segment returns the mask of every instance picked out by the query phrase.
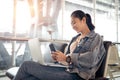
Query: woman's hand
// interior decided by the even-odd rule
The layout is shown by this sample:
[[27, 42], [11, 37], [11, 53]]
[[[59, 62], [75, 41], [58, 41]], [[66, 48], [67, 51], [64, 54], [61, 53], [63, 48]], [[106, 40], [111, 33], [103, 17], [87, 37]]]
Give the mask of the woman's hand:
[[51, 52], [52, 56], [52, 57], [56, 62], [56, 53], [55, 52]]
[[55, 51], [57, 52], [52, 52], [52, 58], [55, 60], [59, 62], [60, 61], [66, 61], [66, 55], [60, 51]]

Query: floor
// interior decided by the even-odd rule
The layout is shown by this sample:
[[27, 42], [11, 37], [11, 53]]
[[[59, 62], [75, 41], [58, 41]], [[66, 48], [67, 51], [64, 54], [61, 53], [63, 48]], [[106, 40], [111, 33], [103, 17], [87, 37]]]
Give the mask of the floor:
[[7, 77], [1, 77], [0, 80], [11, 80]]
[[[1, 77], [0, 80], [11, 80], [9, 78], [5, 77]], [[120, 78], [116, 78], [115, 80], [120, 80]]]
[[11, 80], [9, 78], [5, 76], [5, 74], [6, 70], [0, 70], [0, 80]]
[[[11, 80], [9, 78], [5, 76], [6, 77], [0, 77], [0, 80]], [[115, 80], [120, 80], [120, 78], [116, 78]]]
[[[4, 70], [2, 74], [0, 71], [0, 80], [10, 80], [6, 75], [5, 77], [5, 72]], [[120, 76], [119, 78], [115, 78], [115, 80], [120, 80]], [[120, 73], [117, 73], [117, 75], [120, 75]]]

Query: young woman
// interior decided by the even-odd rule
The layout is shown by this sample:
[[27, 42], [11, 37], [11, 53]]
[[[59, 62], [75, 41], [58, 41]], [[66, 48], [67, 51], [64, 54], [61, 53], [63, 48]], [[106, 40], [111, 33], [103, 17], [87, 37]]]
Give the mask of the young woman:
[[91, 18], [89, 14], [85, 14], [84, 12], [80, 10], [75, 10], [71, 15], [71, 24], [73, 28], [73, 29], [79, 34], [72, 38], [72, 39], [68, 47], [68, 49], [66, 55], [59, 51], [53, 52], [52, 56], [54, 60], [58, 61], [59, 62], [64, 62], [68, 63], [68, 68], [61, 67], [57, 67], [41, 65], [41, 64], [31, 61], [24, 62], [21, 66], [17, 74], [14, 79], [15, 80], [81, 80], [94, 79], [96, 68], [96, 67], [98, 68], [100, 64], [101, 58], [103, 58], [105, 51], [102, 39], [100, 35], [96, 33], [95, 34], [94, 28], [95, 28], [93, 24], [92, 23]]

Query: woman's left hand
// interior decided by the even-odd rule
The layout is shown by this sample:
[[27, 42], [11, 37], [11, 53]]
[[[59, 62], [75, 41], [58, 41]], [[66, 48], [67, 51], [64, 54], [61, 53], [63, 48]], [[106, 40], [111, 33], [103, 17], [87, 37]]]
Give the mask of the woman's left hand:
[[55, 51], [57, 52], [53, 52], [53, 54], [56, 54], [56, 60], [59, 61], [66, 61], [66, 55], [60, 51]]

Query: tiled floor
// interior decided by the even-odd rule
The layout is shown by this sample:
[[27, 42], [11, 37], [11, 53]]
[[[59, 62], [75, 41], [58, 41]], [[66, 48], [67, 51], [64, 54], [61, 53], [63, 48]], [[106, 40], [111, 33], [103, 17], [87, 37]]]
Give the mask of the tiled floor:
[[[9, 78], [5, 77], [1, 77], [0, 80], [11, 80]], [[116, 78], [115, 80], [120, 80], [120, 78]]]
[[0, 70], [0, 80], [11, 80], [9, 78], [5, 76], [5, 74], [6, 70]]
[[[0, 77], [0, 80], [11, 80], [7, 77]], [[115, 80], [120, 80], [120, 78], [116, 78]]]
[[1, 77], [0, 80], [11, 80], [7, 77]]
[[[5, 76], [5, 73], [1, 73], [3, 74], [0, 73], [1, 76], [2, 75], [1, 77], [0, 75], [0, 79], [1, 80], [11, 80], [9, 78]], [[115, 80], [120, 80], [120, 76], [119, 78], [115, 78]], [[114, 74], [116, 75], [120, 75], [120, 73], [116, 73], [118, 74]]]

